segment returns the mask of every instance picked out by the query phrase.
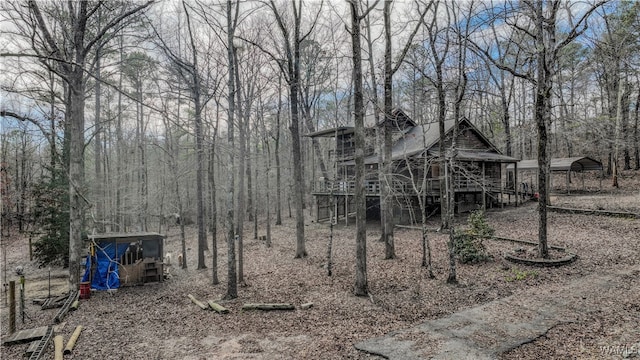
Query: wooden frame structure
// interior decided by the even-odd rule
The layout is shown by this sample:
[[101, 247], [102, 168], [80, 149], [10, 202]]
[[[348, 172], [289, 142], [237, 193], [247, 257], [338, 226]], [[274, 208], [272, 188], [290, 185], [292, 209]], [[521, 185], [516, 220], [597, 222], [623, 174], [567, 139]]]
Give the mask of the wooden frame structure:
[[[394, 198], [394, 216], [398, 222], [409, 222], [412, 213], [415, 220], [421, 212], [430, 210], [418, 208], [417, 196], [425, 196], [427, 207], [440, 207], [440, 185], [444, 177], [444, 171], [440, 171], [438, 148], [440, 137], [437, 123], [418, 125], [399, 109], [394, 109], [391, 120], [387, 120], [373, 127], [366, 128], [365, 153], [365, 194], [367, 198], [368, 217], [375, 215], [380, 202], [381, 181], [390, 182]], [[515, 195], [516, 206], [518, 201], [517, 172], [508, 178], [505, 165], [511, 164], [517, 168], [518, 159], [504, 155], [466, 118], [458, 122], [455, 159], [456, 167], [452, 173], [456, 207], [457, 212], [503, 205], [505, 196]], [[319, 178], [313, 182], [312, 193], [316, 201], [316, 221], [328, 220], [331, 213], [346, 220], [353, 208], [355, 155], [354, 127], [339, 127], [306, 134], [312, 138], [333, 139], [332, 149], [328, 151], [328, 157], [334, 166], [334, 179]], [[380, 177], [381, 158], [376, 150], [378, 130], [383, 126], [392, 131], [393, 144], [392, 148], [391, 173]], [[445, 123], [445, 148], [450, 152], [455, 123], [451, 120]]]
[[[120, 280], [120, 286], [128, 286], [139, 285], [147, 283], [155, 283], [163, 281], [164, 273], [163, 254], [164, 248], [164, 240], [165, 236], [154, 232], [142, 232], [138, 233], [110, 233], [89, 235], [88, 237], [91, 242], [90, 247], [100, 246], [100, 244], [112, 244], [116, 247], [123, 244], [128, 244], [126, 251], [115, 260], [118, 264], [118, 269]], [[100, 250], [95, 248], [89, 252], [94, 255], [95, 252]]]
[[[603, 166], [601, 162], [589, 157], [570, 157], [568, 158], [552, 158], [550, 161], [550, 168], [551, 174], [556, 173], [565, 173], [565, 184], [567, 193], [570, 193], [571, 175], [572, 172], [581, 174], [582, 186], [583, 190], [585, 189], [584, 176], [584, 171], [598, 171], [600, 174], [599, 188], [602, 189]], [[530, 188], [532, 193], [535, 185], [535, 189], [537, 186], [538, 159], [532, 159], [530, 160], [522, 160], [515, 164], [507, 166], [507, 171], [521, 177], [523, 172], [529, 172], [537, 174], [527, 183], [526, 181], [521, 184], [527, 184], [526, 188]], [[548, 186], [552, 188], [552, 182]], [[537, 180], [534, 183], [533, 179]]]

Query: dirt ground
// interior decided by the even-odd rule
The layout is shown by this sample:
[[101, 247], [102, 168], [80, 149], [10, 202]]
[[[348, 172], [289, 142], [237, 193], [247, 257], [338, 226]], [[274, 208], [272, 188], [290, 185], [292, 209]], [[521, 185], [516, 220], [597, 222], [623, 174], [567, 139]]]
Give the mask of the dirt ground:
[[[224, 234], [218, 237], [218, 272], [221, 284], [211, 285], [211, 254], [207, 253], [207, 269], [196, 270], [196, 230], [190, 227], [188, 234], [187, 270], [171, 268], [172, 277], [161, 284], [119, 289], [115, 292], [93, 292], [90, 299], [82, 301], [79, 309], [67, 316], [62, 334], [66, 341], [78, 324], [85, 327], [71, 358], [104, 359], [355, 359], [373, 358], [353, 348], [354, 343], [531, 289], [550, 289], [592, 273], [640, 266], [640, 219], [549, 213], [549, 244], [566, 247], [579, 253], [578, 261], [562, 268], [535, 268], [504, 263], [501, 255], [523, 245], [488, 240], [484, 243], [495, 260], [487, 263], [457, 266], [459, 285], [447, 285], [446, 236], [430, 232], [435, 279], [429, 279], [420, 264], [420, 234], [414, 230], [396, 230], [396, 260], [383, 260], [384, 246], [379, 241], [379, 225], [371, 223], [368, 230], [368, 277], [370, 298], [353, 297], [355, 245], [355, 226], [338, 225], [334, 230], [333, 277], [326, 276], [326, 260], [329, 225], [308, 222], [305, 230], [308, 258], [295, 259], [295, 223], [286, 217], [283, 226], [273, 226], [273, 246], [269, 248], [260, 240], [246, 239], [244, 257], [244, 286], [239, 287], [237, 300], [220, 302], [231, 311], [224, 315], [202, 310], [187, 299], [189, 293], [201, 300], [219, 300], [226, 294], [226, 248]], [[603, 303], [601, 312], [587, 314], [578, 321], [556, 327], [537, 340], [504, 354], [503, 359], [572, 358], [603, 358], [603, 346], [631, 348], [640, 342], [638, 329], [629, 318], [640, 319], [640, 298], [631, 296]], [[7, 280], [18, 280], [13, 270], [18, 264], [25, 268], [27, 287], [26, 321], [17, 323], [18, 330], [50, 324], [57, 310], [41, 310], [29, 300], [48, 292], [48, 269], [40, 269], [28, 261], [27, 240], [12, 231], [12, 236], [3, 239], [7, 252]], [[558, 195], [551, 201], [574, 207], [597, 208], [608, 204], [624, 211], [640, 212], [640, 172], [626, 172], [621, 189], [612, 190], [606, 182], [599, 193]], [[498, 236], [534, 241], [538, 238], [536, 204], [531, 202], [523, 206], [488, 211], [487, 218]], [[269, 312], [241, 311], [243, 303], [288, 302], [298, 307], [295, 311]], [[171, 252], [175, 261], [180, 247], [179, 228], [167, 230], [166, 251]], [[20, 359], [28, 345], [1, 346], [1, 359]], [[2, 336], [7, 333], [7, 310], [4, 291], [2, 297]], [[66, 276], [64, 269], [52, 269], [52, 277], [63, 284]], [[65, 291], [62, 284], [51, 291], [54, 296]], [[310, 302], [314, 304], [309, 310], [300, 310], [299, 305]], [[251, 224], [247, 223], [245, 234], [253, 234]], [[45, 359], [54, 359], [52, 345]], [[459, 226], [466, 224], [466, 216], [458, 218]], [[429, 226], [438, 227], [435, 218]]]

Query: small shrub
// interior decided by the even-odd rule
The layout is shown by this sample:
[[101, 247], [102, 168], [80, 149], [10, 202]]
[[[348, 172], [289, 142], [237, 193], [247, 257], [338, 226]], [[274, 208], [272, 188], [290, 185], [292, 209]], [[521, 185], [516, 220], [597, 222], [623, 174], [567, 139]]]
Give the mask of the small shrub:
[[525, 270], [523, 271], [516, 268], [512, 269], [511, 274], [504, 279], [508, 282], [519, 281], [525, 280], [528, 278], [535, 278], [539, 275], [537, 271], [529, 270]]
[[487, 254], [486, 249], [483, 243], [483, 239], [493, 236], [495, 231], [488, 223], [482, 211], [474, 211], [469, 215], [468, 222], [469, 227], [462, 231], [457, 232], [454, 237], [454, 251], [458, 259], [462, 263], [477, 263], [492, 260], [491, 256]]

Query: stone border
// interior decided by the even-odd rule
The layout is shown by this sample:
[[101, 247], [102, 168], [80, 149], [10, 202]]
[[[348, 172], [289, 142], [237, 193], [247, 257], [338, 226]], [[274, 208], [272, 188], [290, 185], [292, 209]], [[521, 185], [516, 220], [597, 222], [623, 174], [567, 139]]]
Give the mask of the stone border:
[[571, 263], [577, 259], [577, 254], [573, 253], [568, 253], [568, 255], [563, 257], [559, 259], [546, 259], [536, 258], [532, 259], [526, 258], [522, 258], [515, 256], [511, 254], [507, 254], [503, 257], [507, 260], [514, 263], [543, 267], [557, 267], [567, 265]]
[[[521, 258], [512, 254], [506, 254], [503, 258], [513, 263], [542, 267], [557, 267], [567, 265], [571, 263], [577, 259], [577, 255], [575, 252], [567, 251], [565, 248], [551, 245], [549, 249], [565, 253], [567, 253], [567, 255], [559, 259]], [[511, 242], [533, 246], [537, 246], [539, 243], [529, 241], [495, 236], [487, 239]]]

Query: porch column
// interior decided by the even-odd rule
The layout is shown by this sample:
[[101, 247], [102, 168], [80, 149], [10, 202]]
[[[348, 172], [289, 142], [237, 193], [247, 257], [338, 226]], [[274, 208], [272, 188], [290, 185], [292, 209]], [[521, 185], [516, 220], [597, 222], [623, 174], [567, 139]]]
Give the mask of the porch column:
[[348, 215], [349, 211], [348, 202], [348, 194], [345, 194], [344, 200], [345, 202], [345, 225], [348, 225]]
[[504, 188], [501, 178], [500, 181], [500, 207], [501, 209], [504, 208], [504, 203], [503, 199], [504, 193]]
[[[334, 201], [334, 208], [335, 224], [339, 223], [338, 222], [339, 216], [338, 210], [339, 208], [338, 202], [339, 204], [339, 197], [337, 196], [335, 196]], [[330, 220], [333, 221], [333, 220], [334, 219]], [[333, 194], [332, 196], [334, 196]]]
[[519, 190], [518, 173], [517, 162], [515, 162], [514, 165], [514, 185], [516, 201], [515, 206], [518, 207], [519, 199]]
[[482, 189], [481, 187], [482, 193], [482, 207], [483, 211], [486, 211], [486, 189], [485, 162], [482, 162]]
[[318, 196], [314, 196], [315, 200], [315, 209], [316, 207], [315, 222], [318, 223], [319, 221], [319, 209], [320, 205], [319, 202], [319, 198]]

